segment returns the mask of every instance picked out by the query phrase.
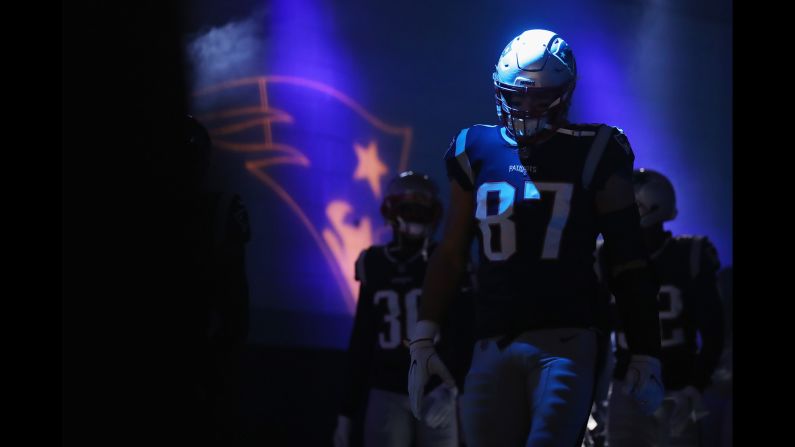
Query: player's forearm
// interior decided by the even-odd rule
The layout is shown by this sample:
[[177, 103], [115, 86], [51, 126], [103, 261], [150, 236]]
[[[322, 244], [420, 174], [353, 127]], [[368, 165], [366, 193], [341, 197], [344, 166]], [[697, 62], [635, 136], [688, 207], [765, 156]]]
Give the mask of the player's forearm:
[[696, 358], [691, 379], [691, 383], [699, 389], [703, 391], [710, 383], [712, 376], [717, 368], [723, 351], [723, 343], [722, 339], [713, 335], [712, 337], [702, 335], [702, 346], [700, 351]]
[[647, 267], [628, 270], [612, 280], [612, 289], [615, 297], [619, 315], [623, 325], [629, 349], [633, 354], [648, 355], [659, 358], [661, 346], [659, 323], [659, 314], [657, 308], [656, 295], [658, 288], [652, 279]]
[[458, 289], [459, 284], [466, 267], [466, 255], [441, 246], [433, 254], [429, 260], [424, 283], [419, 316], [419, 320], [430, 320], [440, 324], [444, 318]]
[[723, 312], [722, 304], [713, 278], [700, 281], [695, 290], [699, 297], [699, 305], [696, 314], [698, 329], [701, 336], [702, 345], [695, 361], [692, 383], [698, 388], [703, 390], [708, 384], [720, 361], [724, 346], [724, 335]]
[[366, 335], [354, 330], [348, 352], [345, 373], [342, 386], [342, 403], [340, 413], [344, 415], [351, 416], [358, 411], [359, 407], [362, 403], [366, 394], [368, 382], [368, 377], [372, 360], [372, 351], [371, 344], [365, 340]]
[[358, 412], [365, 399], [368, 384], [366, 371], [369, 371], [369, 368], [358, 365], [354, 362], [349, 362], [341, 389], [341, 403], [339, 413], [349, 417], [351, 417]]
[[629, 207], [600, 216], [600, 226], [605, 240], [604, 247], [608, 268], [610, 289], [615, 297], [619, 315], [622, 321], [630, 350], [635, 354], [641, 354], [659, 357], [660, 349], [659, 318], [657, 306], [657, 296], [659, 285], [647, 261], [648, 257], [641, 234], [638, 211], [634, 204]]

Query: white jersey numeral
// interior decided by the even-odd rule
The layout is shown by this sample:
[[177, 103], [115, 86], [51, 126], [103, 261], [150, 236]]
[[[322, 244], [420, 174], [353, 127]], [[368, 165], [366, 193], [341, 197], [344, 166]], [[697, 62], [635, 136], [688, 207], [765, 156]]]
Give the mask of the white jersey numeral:
[[[513, 209], [516, 198], [516, 189], [507, 182], [488, 182], [483, 184], [477, 189], [476, 199], [477, 203], [476, 215], [483, 238], [483, 253], [490, 261], [504, 261], [511, 257], [516, 251], [516, 233], [515, 222], [509, 218], [513, 215]], [[522, 200], [541, 200], [541, 191], [554, 193], [554, 202], [552, 215], [546, 229], [541, 259], [558, 260], [561, 238], [569, 216], [573, 185], [568, 183], [550, 183], [526, 181], [523, 193]], [[492, 197], [497, 196], [496, 209], [489, 210], [489, 192]], [[494, 231], [499, 231], [499, 244], [495, 249]]]
[[412, 289], [405, 296], [404, 302], [405, 308], [405, 321], [406, 325], [405, 332], [403, 331], [400, 316], [402, 315], [400, 302], [398, 292], [391, 290], [382, 290], [375, 293], [374, 298], [374, 302], [377, 307], [381, 301], [386, 301], [387, 312], [384, 316], [384, 322], [388, 325], [383, 332], [379, 333], [378, 340], [379, 344], [382, 349], [393, 349], [398, 347], [401, 343], [403, 339], [408, 339], [414, 328], [417, 322], [421, 289]]
[[[661, 343], [661, 347], [666, 348], [685, 344], [685, 332], [683, 327], [671, 327], [671, 337], [666, 337], [663, 326], [665, 321], [677, 320], [681, 315], [683, 311], [682, 291], [673, 285], [661, 285], [658, 296], [658, 304], [662, 297], [667, 297], [666, 301], [671, 304], [668, 309], [660, 309], [659, 312]], [[624, 349], [629, 349], [624, 332], [617, 333], [617, 344]]]

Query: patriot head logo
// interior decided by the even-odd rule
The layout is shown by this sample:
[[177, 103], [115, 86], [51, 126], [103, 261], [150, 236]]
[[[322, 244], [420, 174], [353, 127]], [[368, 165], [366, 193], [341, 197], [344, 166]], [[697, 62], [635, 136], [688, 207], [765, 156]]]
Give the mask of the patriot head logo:
[[358, 292], [354, 274], [355, 261], [361, 251], [373, 244], [387, 242], [392, 232], [383, 222], [379, 210], [386, 183], [406, 168], [412, 137], [412, 129], [389, 124], [378, 118], [349, 96], [329, 86], [313, 80], [287, 76], [260, 76], [224, 82], [194, 92], [195, 114], [209, 128], [216, 150], [223, 154], [222, 170], [231, 177], [246, 177], [236, 186], [247, 191], [258, 188], [256, 203], [247, 202], [253, 225], [253, 238], [248, 250], [249, 274], [251, 286], [293, 301], [290, 307], [308, 308], [322, 306], [327, 310], [344, 306], [350, 314], [354, 312]]

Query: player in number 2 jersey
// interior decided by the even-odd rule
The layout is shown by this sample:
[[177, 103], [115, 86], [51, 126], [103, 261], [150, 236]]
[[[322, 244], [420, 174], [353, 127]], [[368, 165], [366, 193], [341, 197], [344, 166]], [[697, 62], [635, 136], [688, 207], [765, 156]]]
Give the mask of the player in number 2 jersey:
[[705, 237], [681, 235], [674, 236], [663, 228], [664, 221], [674, 220], [677, 214], [674, 187], [662, 173], [646, 169], [634, 171], [633, 181], [646, 244], [651, 254], [651, 262], [661, 285], [658, 300], [662, 351], [663, 381], [666, 392], [664, 402], [660, 410], [650, 417], [636, 411], [634, 403], [622, 392], [629, 359], [627, 340], [618, 320], [616, 334], [616, 362], [608, 408], [608, 445], [613, 447], [674, 446], [699, 446], [698, 420], [706, 414], [700, 396], [708, 385], [720, 359], [723, 348], [723, 308], [718, 290], [716, 275], [720, 265], [714, 245]]

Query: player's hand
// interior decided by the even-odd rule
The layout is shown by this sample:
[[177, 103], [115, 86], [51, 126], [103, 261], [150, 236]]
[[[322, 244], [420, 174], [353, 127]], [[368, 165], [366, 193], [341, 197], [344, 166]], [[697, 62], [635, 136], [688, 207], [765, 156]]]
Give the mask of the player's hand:
[[348, 447], [350, 439], [351, 422], [349, 418], [343, 415], [338, 415], [338, 419], [337, 424], [333, 437], [333, 443], [334, 447]]
[[660, 361], [655, 357], [639, 355], [631, 355], [629, 364], [625, 380], [623, 391], [633, 397], [640, 407], [643, 413], [647, 415], [653, 414], [660, 406], [664, 397], [664, 388], [662, 383], [661, 368]]
[[694, 386], [688, 386], [683, 389], [671, 392], [669, 397], [665, 398], [673, 400], [674, 405], [670, 420], [671, 433], [676, 436], [681, 434], [690, 422], [694, 422], [706, 414], [703, 407], [700, 393]]
[[423, 420], [430, 428], [447, 428], [456, 416], [456, 400], [458, 393], [457, 387], [451, 387], [444, 382], [432, 390], [425, 398], [423, 403], [425, 408]]
[[434, 340], [438, 330], [438, 325], [430, 320], [420, 320], [417, 325], [409, 343], [410, 357], [410, 368], [408, 378], [408, 388], [410, 405], [413, 414], [417, 419], [421, 419], [421, 407], [425, 386], [432, 375], [437, 374], [451, 388], [455, 388], [455, 382], [452, 376], [437, 354], [434, 347]]

